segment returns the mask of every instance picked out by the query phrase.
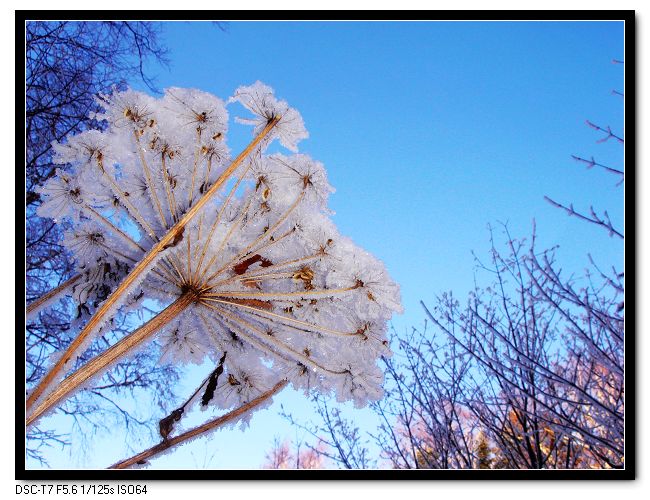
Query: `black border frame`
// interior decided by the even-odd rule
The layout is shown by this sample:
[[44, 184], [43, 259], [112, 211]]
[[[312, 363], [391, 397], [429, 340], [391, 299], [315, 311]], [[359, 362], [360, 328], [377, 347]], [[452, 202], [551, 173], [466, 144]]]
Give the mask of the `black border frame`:
[[[626, 382], [628, 395], [626, 418], [626, 455], [628, 459], [624, 469], [614, 470], [547, 470], [394, 470], [238, 470], [220, 469], [225, 473], [216, 478], [214, 470], [151, 470], [141, 469], [118, 471], [97, 469], [85, 470], [27, 470], [24, 452], [25, 418], [24, 381], [24, 332], [16, 326], [16, 402], [15, 457], [15, 479], [28, 481], [93, 480], [145, 481], [154, 480], [301, 480], [344, 479], [369, 480], [568, 480], [632, 480], [636, 478], [637, 449], [636, 416], [636, 357], [636, 286], [636, 204], [637, 198], [636, 171], [636, 15], [634, 10], [590, 10], [465, 11], [391, 10], [367, 11], [360, 10], [338, 11], [334, 10], [294, 11], [287, 10], [267, 11], [193, 11], [181, 10], [163, 11], [135, 10], [129, 11], [15, 10], [16, 151], [25, 151], [25, 136], [21, 131], [24, 124], [24, 90], [24, 23], [29, 19], [48, 20], [121, 20], [126, 19], [160, 21], [181, 20], [202, 21], [219, 19], [237, 21], [400, 21], [408, 20], [429, 21], [461, 20], [466, 21], [591, 21], [620, 20], [625, 23], [625, 128], [634, 132], [627, 135], [625, 154], [628, 166], [627, 181], [634, 187], [627, 191], [626, 218], [633, 231], [628, 236], [625, 253], [632, 255], [632, 270], [627, 272], [628, 290], [633, 290], [627, 301], [628, 318], [626, 327], [633, 337], [626, 336], [625, 345], [627, 353]], [[16, 255], [24, 255], [25, 221], [25, 209], [22, 203], [16, 209], [16, 228], [23, 228], [15, 241]], [[24, 300], [24, 280], [16, 273], [16, 318], [25, 320], [25, 311], [20, 305]], [[16, 164], [16, 202], [25, 197], [25, 178]]]

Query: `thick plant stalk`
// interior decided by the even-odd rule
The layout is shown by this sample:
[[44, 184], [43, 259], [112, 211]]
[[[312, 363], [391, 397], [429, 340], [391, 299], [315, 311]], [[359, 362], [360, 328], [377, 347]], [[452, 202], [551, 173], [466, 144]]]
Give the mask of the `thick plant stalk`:
[[78, 349], [97, 326], [111, 308], [128, 289], [131, 285], [147, 268], [161, 251], [174, 242], [181, 238], [185, 227], [199, 211], [217, 192], [253, 149], [266, 137], [279, 121], [281, 117], [275, 117], [237, 157], [211, 187], [206, 192], [166, 234], [159, 240], [126, 277], [123, 281], [93, 315], [87, 324], [71, 344], [63, 355], [51, 369], [41, 380], [39, 384], [30, 395], [25, 405], [28, 411], [40, 396], [49, 386], [57, 375], [72, 358]]
[[108, 469], [125, 469], [136, 464], [142, 464], [148, 459], [170, 448], [225, 424], [239, 417], [248, 411], [264, 402], [276, 394], [288, 384], [288, 380], [282, 380], [276, 384], [273, 388], [247, 403], [224, 415], [213, 420], [207, 422], [184, 433], [177, 436], [162, 441], [156, 445], [138, 454], [114, 464]]
[[77, 274], [72, 277], [63, 283], [32, 302], [26, 307], [26, 319], [29, 319], [33, 315], [37, 313], [53, 298], [64, 292], [78, 280], [81, 276], [81, 274]]
[[195, 301], [196, 297], [194, 293], [189, 292], [182, 295], [173, 303], [142, 326], [122, 339], [105, 351], [92, 359], [75, 372], [60, 382], [53, 391], [44, 398], [26, 419], [26, 426], [30, 425], [46, 412], [59, 403], [91, 378], [101, 372], [116, 361], [151, 337], [162, 327], [171, 321]]

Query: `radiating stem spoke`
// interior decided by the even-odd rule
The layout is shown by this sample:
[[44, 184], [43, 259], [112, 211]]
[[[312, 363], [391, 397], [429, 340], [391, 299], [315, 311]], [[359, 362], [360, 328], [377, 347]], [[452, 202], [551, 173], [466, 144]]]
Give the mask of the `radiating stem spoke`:
[[336, 295], [354, 290], [358, 288], [358, 286], [351, 286], [353, 287], [348, 287], [333, 289], [309, 290], [290, 292], [265, 292], [229, 291], [224, 290], [222, 291], [201, 294], [205, 297], [225, 297], [240, 298], [263, 299], [271, 300], [276, 298], [303, 297], [327, 297]]
[[208, 262], [196, 280], [197, 282], [206, 283], [210, 280], [208, 279], [204, 279], [205, 275], [213, 264], [214, 264], [221, 253], [226, 244], [229, 242], [232, 235], [239, 226], [246, 215], [248, 211], [250, 204], [250, 200], [242, 210], [241, 210], [239, 215], [232, 225], [228, 232], [222, 240], [218, 248]]
[[[147, 270], [162, 251], [184, 230], [186, 226], [193, 218], [219, 190], [245, 159], [270, 132], [276, 126], [280, 119], [279, 115], [271, 121], [237, 157], [210, 188], [184, 215], [150, 250], [125, 278], [122, 282], [102, 304], [61, 357], [39, 382], [26, 401], [26, 407], [28, 411], [32, 408], [38, 399], [72, 358], [88, 336], [92, 334], [100, 323], [122, 296], [126, 293], [141, 274]], [[98, 166], [104, 176], [108, 178], [119, 199], [127, 206], [132, 206], [134, 217], [138, 212], [126, 198], [123, 192], [98, 161]], [[151, 232], [150, 236], [155, 239], [155, 233]], [[148, 227], [145, 221], [140, 221], [144, 223], [143, 227]]]
[[223, 320], [227, 320], [230, 327], [237, 330], [235, 333], [239, 335], [250, 343], [265, 351], [269, 349], [266, 347], [270, 344], [292, 357], [296, 361], [301, 362], [303, 365], [312, 367], [332, 375], [345, 375], [348, 371], [339, 371], [331, 370], [319, 364], [309, 357], [292, 349], [277, 339], [267, 334], [252, 324], [233, 314], [223, 307], [214, 305], [201, 301], [200, 303], [204, 306], [219, 312], [219, 317]]
[[272, 322], [273, 318], [285, 323], [302, 326], [308, 331], [330, 334], [335, 336], [350, 337], [358, 335], [356, 332], [349, 332], [336, 330], [321, 326], [269, 311], [244, 304], [230, 301], [207, 297], [204, 297], [200, 300], [204, 301], [223, 304], [244, 310], [253, 315]]
[[173, 222], [176, 223], [178, 219], [176, 209], [176, 204], [174, 195], [173, 190], [171, 187], [171, 181], [165, 160], [165, 152], [161, 152], [161, 161], [163, 176], [163, 180], [165, 185], [165, 189], [168, 203], [169, 210], [172, 217]]
[[[277, 238], [273, 238], [267, 232], [262, 236], [270, 238], [264, 244], [258, 247], [253, 251], [249, 250], [255, 245], [250, 245], [232, 258], [216, 271], [214, 272], [207, 278], [201, 281], [206, 283], [208, 289], [213, 287], [212, 280], [217, 277], [229, 268], [235, 264], [247, 255], [254, 253], [259, 253], [260, 251], [277, 244], [295, 232], [293, 228], [292, 228]], [[260, 238], [258, 238], [254, 243], [258, 243]]]
[[[259, 271], [256, 269], [250, 272], [238, 275], [217, 282], [213, 282], [209, 285], [212, 289], [235, 281], [255, 280], [259, 277], [272, 276], [276, 276], [271, 274], [254, 274]], [[322, 257], [322, 253], [318, 253], [298, 258], [269, 265], [263, 269], [266, 271], [274, 271], [278, 269], [282, 269], [283, 267], [316, 259]], [[287, 271], [283, 273], [286, 274], [292, 275], [294, 271]]]
[[[242, 171], [234, 185], [231, 189], [226, 199], [222, 204], [215, 220], [211, 226], [209, 233], [203, 244], [196, 271], [195, 281], [199, 280], [198, 274], [199, 275], [206, 253], [215, 231], [222, 217], [224, 212], [228, 206], [243, 179], [253, 163], [249, 162], [248, 166], [242, 170]], [[215, 258], [229, 237], [233, 228], [231, 230], [220, 246], [219, 251], [215, 253]], [[247, 205], [242, 212], [242, 218], [247, 211], [249, 205]], [[210, 264], [205, 269], [209, 268]], [[202, 277], [205, 274], [201, 274]]]
[[100, 373], [112, 364], [118, 361], [135, 348], [148, 339], [182, 312], [196, 300], [196, 295], [189, 293], [182, 295], [173, 303], [139, 328], [119, 341], [101, 354], [93, 358], [79, 369], [61, 381], [53, 391], [45, 396], [28, 416], [26, 422], [28, 426], [34, 423], [39, 417], [59, 403], [94, 376]]
[[200, 154], [201, 145], [200, 142], [201, 135], [201, 131], [200, 126], [197, 130], [197, 146], [195, 149], [194, 161], [193, 166], [189, 195], [188, 200], [189, 198], [189, 205], [190, 207], [193, 203], [194, 198], [195, 182], [197, 174], [197, 170]]
[[133, 132], [138, 152], [138, 156], [141, 162], [150, 198], [159, 216], [162, 227], [166, 229], [168, 228], [167, 222], [163, 213], [161, 204], [156, 192], [149, 167], [144, 156], [144, 153], [136, 130]]
[[147, 251], [107, 218], [88, 205], [84, 203], [84, 211], [89, 214], [98, 222], [104, 225], [112, 232], [118, 236], [132, 248], [142, 253], [143, 255]]
[[152, 241], [158, 241], [154, 231], [149, 224], [145, 221], [143, 217], [134, 205], [128, 200], [127, 196], [117, 183], [114, 178], [109, 175], [105, 168], [101, 159], [97, 159], [97, 166], [103, 176], [109, 183], [113, 192], [115, 195], [126, 209], [126, 213], [130, 215]]

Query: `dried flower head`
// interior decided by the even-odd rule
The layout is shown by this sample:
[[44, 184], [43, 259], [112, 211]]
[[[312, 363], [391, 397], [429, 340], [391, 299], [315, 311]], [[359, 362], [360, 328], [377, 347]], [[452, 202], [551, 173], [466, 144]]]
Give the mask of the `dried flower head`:
[[[338, 398], [362, 405], [381, 397], [383, 374], [376, 364], [380, 355], [391, 355], [385, 333], [386, 321], [401, 309], [398, 287], [389, 277], [382, 263], [340, 234], [328, 216], [327, 199], [332, 190], [322, 164], [305, 155], [263, 154], [267, 145], [274, 139], [295, 152], [298, 141], [308, 135], [298, 112], [276, 98], [269, 87], [259, 83], [238, 89], [228, 103], [239, 102], [255, 116], [238, 121], [255, 125], [254, 134], [268, 133], [233, 172], [226, 142], [228, 114], [222, 100], [199, 90], [172, 88], [159, 100], [131, 90], [100, 98], [104, 111], [96, 117], [107, 121], [106, 130], [83, 132], [56, 146], [58, 162], [69, 165], [65, 173], [61, 169], [42, 191], [46, 213], [71, 220], [66, 242], [87, 277], [88, 269], [119, 262], [127, 276], [169, 233], [174, 232], [143, 275], [129, 286], [130, 295], [144, 296], [165, 305], [182, 299], [182, 307], [161, 328], [162, 360], [181, 363], [202, 361], [206, 355], [215, 362], [228, 353], [212, 401], [222, 407], [248, 402], [284, 378], [303, 390], [335, 391]], [[95, 302], [92, 294], [104, 275], [95, 272], [92, 287], [77, 286], [85, 292], [77, 297], [92, 311]], [[117, 286], [114, 275], [104, 283], [112, 290]], [[115, 307], [135, 303], [116, 299]]]

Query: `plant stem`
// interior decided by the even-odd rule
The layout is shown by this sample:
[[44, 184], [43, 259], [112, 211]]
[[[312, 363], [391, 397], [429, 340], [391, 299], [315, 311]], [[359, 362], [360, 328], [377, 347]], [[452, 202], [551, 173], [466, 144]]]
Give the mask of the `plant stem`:
[[81, 276], [81, 274], [77, 274], [72, 277], [55, 288], [29, 304], [26, 308], [26, 320], [28, 319], [34, 314], [38, 312], [52, 299], [66, 290], [76, 282]]
[[27, 399], [26, 406], [28, 411], [44, 391], [49, 387], [56, 376], [72, 358], [78, 349], [121, 296], [126, 293], [131, 285], [147, 268], [161, 251], [177, 237], [181, 234], [185, 227], [204, 205], [211, 199], [247, 156], [275, 126], [281, 118], [277, 117], [270, 122], [238, 156], [224, 172], [215, 183], [186, 213], [151, 249], [125, 278], [123, 282], [117, 288], [103, 303], [68, 348], [64, 354], [43, 378]]
[[[192, 278], [198, 282], [199, 273], [209, 245], [216, 229], [226, 208], [237, 190], [245, 175], [251, 167], [251, 162], [247, 167], [242, 170], [236, 182], [231, 189], [226, 199], [223, 203], [212, 225], [203, 245], [200, 258], [196, 267], [196, 276]], [[247, 208], [242, 212], [242, 214], [246, 212]], [[200, 238], [201, 237], [197, 237], [197, 243]], [[199, 234], [201, 227], [199, 224]], [[230, 235], [229, 231], [228, 235]]]
[[147, 236], [153, 241], [155, 241], [155, 233], [149, 224], [144, 219], [135, 206], [129, 201], [125, 192], [120, 187], [114, 178], [109, 175], [104, 166], [102, 159], [97, 159], [97, 166], [103, 177], [107, 179], [111, 186], [112, 191], [117, 197], [125, 208], [128, 215], [131, 216], [144, 231]]
[[156, 455], [174, 446], [225, 424], [239, 417], [251, 409], [259, 405], [267, 400], [277, 393], [287, 385], [288, 380], [282, 380], [276, 384], [273, 388], [247, 403], [224, 415], [192, 429], [180, 435], [162, 441], [156, 445], [138, 454], [110, 466], [109, 469], [125, 469], [135, 464], [144, 462], [151, 457]]
[[268, 351], [270, 345], [278, 349], [291, 359], [306, 366], [311, 366], [316, 369], [336, 376], [349, 374], [348, 370], [340, 371], [331, 370], [315, 361], [305, 354], [296, 351], [281, 341], [267, 334], [259, 328], [240, 317], [236, 315], [229, 313], [227, 309], [202, 302], [200, 303], [208, 308], [219, 312], [220, 317], [219, 321], [227, 327], [233, 330], [236, 334], [263, 351]]
[[[250, 314], [258, 318], [269, 321], [271, 324], [275, 318], [287, 326], [301, 330], [306, 330], [312, 332], [321, 332], [335, 336], [344, 337], [361, 336], [357, 332], [351, 331], [345, 331], [337, 330], [318, 325], [293, 318], [262, 309], [258, 307], [254, 307], [244, 304], [216, 298], [211, 298], [205, 297], [200, 300], [227, 305], [238, 308], [243, 309]], [[291, 324], [302, 326], [304, 329], [293, 326]]]
[[163, 213], [161, 204], [156, 192], [148, 165], [145, 159], [143, 149], [140, 142], [139, 137], [136, 131], [134, 131], [133, 135], [145, 178], [148, 193], [153, 205], [155, 206], [163, 228], [167, 229], [168, 227], [166, 219]]
[[169, 306], [135, 331], [125, 337], [105, 351], [91, 359], [91, 360], [58, 384], [51, 393], [46, 396], [26, 419], [26, 426], [30, 425], [46, 412], [64, 399], [83, 384], [148, 339], [160, 329], [171, 321], [195, 301], [197, 297], [192, 293], [185, 293]]
[[257, 252], [265, 247], [278, 242], [278, 241], [294, 231], [293, 227], [280, 238], [273, 238], [274, 232], [279, 228], [292, 212], [299, 204], [304, 197], [304, 190], [300, 194], [278, 220], [267, 230], [236, 255], [218, 270], [210, 275], [204, 282], [209, 282], [223, 272], [232, 264], [249, 253], [252, 253], [254, 247], [265, 239], [269, 239], [269, 241], [254, 251]]
[[117, 235], [131, 247], [143, 253], [143, 255], [147, 251], [123, 231], [109, 220], [87, 204], [83, 204], [83, 210], [99, 223], [102, 224]]

